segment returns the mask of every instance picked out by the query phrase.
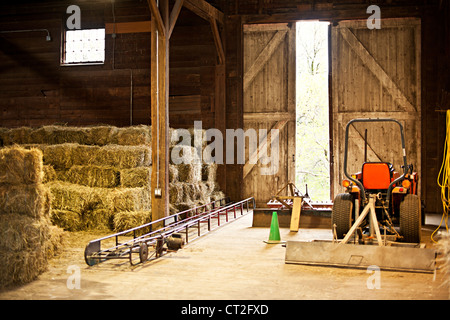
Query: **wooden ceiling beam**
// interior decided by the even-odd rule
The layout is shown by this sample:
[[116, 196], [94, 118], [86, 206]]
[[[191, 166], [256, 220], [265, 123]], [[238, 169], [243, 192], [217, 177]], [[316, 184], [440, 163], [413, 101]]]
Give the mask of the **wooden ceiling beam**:
[[152, 14], [152, 17], [154, 17], [156, 21], [157, 27], [158, 30], [161, 36], [165, 38], [166, 36], [166, 30], [165, 25], [158, 7], [155, 0], [147, 0], [148, 4]]
[[169, 24], [168, 37], [170, 38], [172, 34], [174, 28], [176, 24], [178, 17], [183, 6], [184, 0], [176, 0], [176, 2], [171, 12], [169, 20]]
[[225, 21], [225, 14], [220, 11], [205, 1], [203, 0], [184, 0], [184, 6], [188, 9], [202, 18], [208, 21], [211, 19], [213, 19], [219, 23], [219, 24], [224, 25]]

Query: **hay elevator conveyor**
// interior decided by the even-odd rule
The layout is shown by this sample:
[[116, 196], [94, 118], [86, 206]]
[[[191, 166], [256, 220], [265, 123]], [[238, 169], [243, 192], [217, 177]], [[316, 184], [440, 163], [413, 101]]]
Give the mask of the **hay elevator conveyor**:
[[86, 262], [90, 267], [108, 260], [120, 259], [129, 260], [131, 265], [135, 265], [159, 258], [166, 252], [174, 252], [180, 249], [186, 244], [219, 228], [245, 215], [255, 208], [255, 198], [250, 198], [237, 202], [230, 203], [228, 198], [224, 198], [201, 206], [186, 210], [141, 226], [92, 241], [86, 246], [84, 254]]

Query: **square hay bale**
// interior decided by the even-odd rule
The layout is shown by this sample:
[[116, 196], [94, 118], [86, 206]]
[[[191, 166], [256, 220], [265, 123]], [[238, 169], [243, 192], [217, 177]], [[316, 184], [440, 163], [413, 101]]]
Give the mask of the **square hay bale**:
[[[125, 231], [134, 228], [138, 227], [151, 222], [152, 220], [152, 215], [150, 209], [145, 211], [124, 211], [116, 213], [114, 217], [114, 231], [117, 232]], [[149, 232], [149, 229], [143, 229], [136, 233], [138, 236]]]
[[120, 170], [120, 186], [125, 188], [129, 188], [146, 187], [150, 188], [151, 184], [152, 167], [139, 167], [137, 168]]
[[2, 262], [0, 265], [0, 287], [4, 287], [16, 283], [26, 283], [32, 281], [40, 274], [46, 270], [48, 263], [48, 259], [60, 252], [63, 246], [63, 232], [61, 229], [51, 225], [48, 218], [35, 219], [17, 215], [3, 216], [0, 223], [0, 258]]
[[40, 246], [32, 249], [17, 251], [4, 250], [0, 249], [0, 259], [2, 262], [0, 265], [0, 287], [5, 287], [14, 284], [23, 284], [28, 283], [36, 279], [41, 274], [47, 270], [48, 264], [47, 254], [44, 247]]
[[150, 166], [152, 162], [152, 157], [151, 148], [148, 146], [138, 145], [140, 146], [129, 146], [109, 145], [107, 146], [101, 147], [99, 151], [95, 153], [91, 164], [115, 167], [121, 169], [128, 169], [145, 166]]
[[178, 173], [178, 178], [180, 182], [191, 183], [197, 183], [201, 181], [202, 177], [202, 165], [199, 163], [193, 163], [189, 164], [181, 164], [177, 165]]
[[197, 149], [193, 147], [184, 145], [176, 145], [169, 148], [170, 165], [171, 164], [178, 165], [182, 163], [184, 164], [188, 164], [197, 163], [201, 164], [202, 161]]
[[15, 144], [19, 145], [28, 144], [32, 143], [30, 138], [32, 132], [32, 128], [26, 127], [19, 127], [21, 128], [6, 129], [1, 131], [1, 138], [5, 146], [11, 146]]
[[152, 141], [151, 134], [151, 127], [143, 125], [127, 127], [122, 128], [118, 128], [117, 133], [117, 144], [122, 145], [130, 146], [147, 145], [151, 145]]
[[84, 185], [89, 187], [108, 188], [113, 188], [119, 186], [120, 182], [120, 171], [112, 167], [104, 167], [96, 166], [90, 165], [92, 166], [73, 166], [67, 171], [59, 175], [59, 180], [67, 182], [74, 184]]
[[73, 232], [76, 231], [101, 230], [112, 230], [112, 222], [114, 215], [111, 211], [103, 209], [98, 209], [96, 210], [88, 210], [81, 212], [76, 212], [68, 210], [52, 210], [51, 219], [52, 223], [65, 230]]
[[117, 188], [104, 195], [109, 201], [113, 212], [117, 213], [123, 211], [146, 211], [151, 209], [151, 190], [148, 188]]
[[195, 207], [195, 203], [191, 201], [189, 202], [185, 202], [174, 204], [174, 208], [175, 206], [176, 213], [180, 213], [185, 212], [184, 214], [180, 215], [180, 218], [183, 219], [194, 215], [194, 211], [189, 211]]
[[43, 168], [43, 176], [42, 183], [46, 184], [47, 183], [57, 180], [58, 176], [53, 166], [51, 165], [44, 165]]
[[46, 144], [50, 145], [59, 144], [69, 143], [86, 144], [88, 141], [88, 131], [84, 128], [80, 127], [76, 127], [60, 126], [55, 125], [51, 126], [44, 126], [40, 128], [32, 130], [30, 133], [30, 143], [39, 144]]
[[50, 190], [52, 195], [52, 209], [57, 210], [72, 211], [81, 214], [87, 211], [91, 211], [97, 209], [107, 209], [108, 205], [107, 200], [102, 198], [96, 188], [92, 188], [65, 182], [56, 181], [46, 184]]
[[118, 140], [117, 138], [118, 132], [118, 128], [113, 126], [103, 125], [105, 126], [96, 126], [87, 128], [88, 134], [88, 140], [86, 144], [90, 145], [94, 145], [103, 146], [110, 144], [118, 144]]
[[39, 218], [44, 216], [48, 216], [50, 212], [51, 194], [48, 188], [41, 184], [28, 185], [22, 184], [24, 185], [0, 185], [0, 214], [11, 214], [18, 215], [16, 214], [24, 215], [35, 218]]
[[66, 170], [75, 165], [87, 165], [108, 166], [120, 169], [126, 169], [144, 166], [150, 166], [152, 161], [151, 154], [151, 148], [147, 146], [130, 146], [108, 145], [103, 147], [97, 146], [91, 146], [67, 143], [58, 145], [34, 145], [34, 147], [41, 149], [44, 155], [44, 164], [51, 165], [57, 170]]
[[182, 183], [177, 182], [173, 183], [170, 183], [169, 190], [169, 202], [170, 204], [174, 204], [185, 201], [184, 200], [184, 188]]
[[169, 164], [169, 182], [172, 183], [179, 181], [179, 174], [178, 169], [175, 165]]
[[53, 182], [48, 184], [52, 194], [52, 208], [56, 210], [73, 211], [80, 215], [100, 209], [104, 209], [114, 213], [122, 211], [134, 211], [149, 210], [151, 207], [151, 198], [150, 189], [146, 188], [94, 188], [73, 184], [62, 182]]
[[26, 216], [12, 214], [2, 216], [0, 220], [0, 248], [4, 250], [19, 251], [31, 249], [42, 244], [49, 239], [50, 229], [50, 224], [47, 218], [36, 219]]
[[28, 150], [17, 146], [0, 149], [0, 184], [37, 184], [42, 182], [43, 178], [43, 156], [41, 151], [37, 149]]
[[221, 200], [225, 198], [226, 197], [224, 193], [221, 191], [216, 191], [211, 194], [211, 200], [214, 201]]
[[217, 169], [218, 165], [215, 163], [211, 163], [213, 164], [203, 164], [202, 167], [202, 178], [201, 180], [206, 182], [207, 181], [215, 182], [217, 179]]

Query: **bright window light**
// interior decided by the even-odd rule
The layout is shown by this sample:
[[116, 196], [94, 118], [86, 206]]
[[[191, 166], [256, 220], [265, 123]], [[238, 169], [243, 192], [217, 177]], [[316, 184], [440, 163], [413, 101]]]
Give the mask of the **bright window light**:
[[65, 39], [65, 43], [63, 60], [63, 64], [95, 63], [104, 63], [105, 57], [105, 28], [100, 29], [70, 30], [66, 30]]

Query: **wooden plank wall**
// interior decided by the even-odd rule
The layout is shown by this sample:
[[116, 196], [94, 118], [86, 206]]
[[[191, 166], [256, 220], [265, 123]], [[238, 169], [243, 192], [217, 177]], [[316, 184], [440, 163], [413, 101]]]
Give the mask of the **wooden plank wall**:
[[[51, 1], [22, 5], [1, 3], [0, 8], [0, 30], [48, 29], [52, 37], [52, 42], [45, 41], [45, 32], [5, 34], [0, 34], [0, 126], [10, 127], [23, 126], [38, 126], [59, 123], [74, 125], [108, 124], [119, 126], [150, 124], [150, 32], [117, 34], [115, 40], [110, 34], [106, 36], [106, 50], [105, 65], [60, 67], [61, 34], [67, 18], [66, 9], [71, 4], [79, 5], [81, 10], [81, 28], [103, 27], [105, 23], [145, 21], [151, 20], [147, 1], [119, 0], [96, 0], [91, 1]], [[217, 57], [210, 24], [183, 7], [171, 39], [170, 54], [170, 103], [173, 107], [170, 117], [170, 127], [192, 127], [194, 120], [203, 120], [204, 128], [214, 127], [215, 68]]]

